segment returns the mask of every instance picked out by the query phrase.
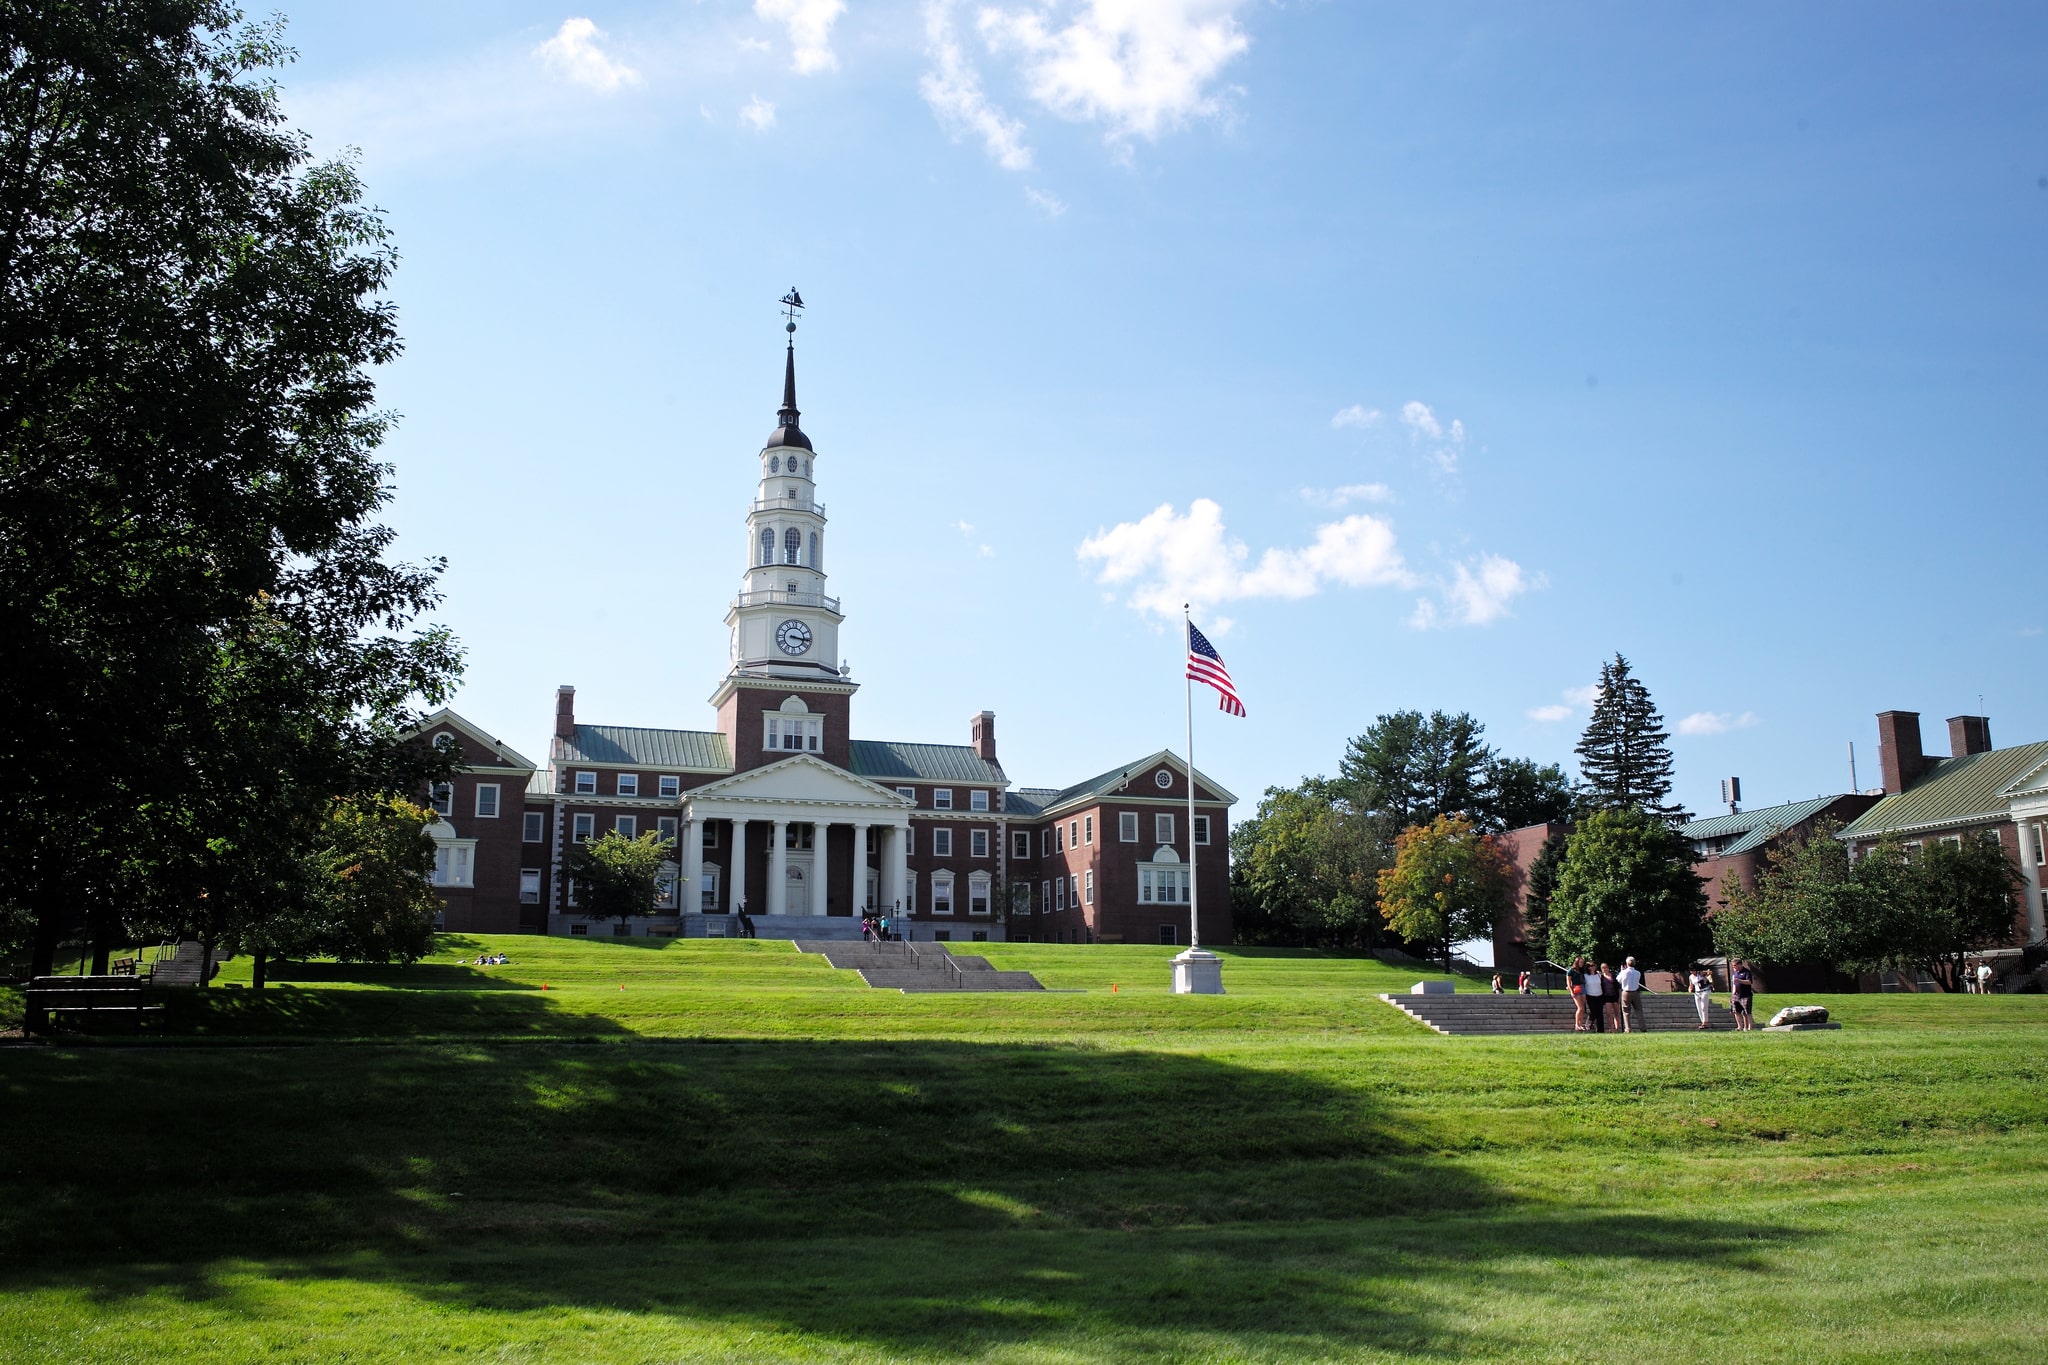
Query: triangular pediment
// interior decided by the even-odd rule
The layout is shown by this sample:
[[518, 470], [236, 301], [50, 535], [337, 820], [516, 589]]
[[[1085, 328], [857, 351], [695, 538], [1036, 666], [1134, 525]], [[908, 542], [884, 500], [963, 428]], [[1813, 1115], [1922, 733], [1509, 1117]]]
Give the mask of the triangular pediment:
[[425, 737], [443, 730], [458, 732], [482, 748], [492, 751], [500, 762], [509, 766], [535, 772], [536, 764], [451, 709], [443, 706], [426, 717], [418, 727], [409, 732], [409, 737]]
[[2024, 772], [2005, 787], [2000, 794], [2010, 799], [2023, 799], [2048, 795], [2048, 760], [2044, 760]]
[[706, 799], [849, 803], [885, 806], [894, 809], [909, 809], [913, 803], [889, 789], [805, 753], [696, 787], [685, 794], [688, 800]]

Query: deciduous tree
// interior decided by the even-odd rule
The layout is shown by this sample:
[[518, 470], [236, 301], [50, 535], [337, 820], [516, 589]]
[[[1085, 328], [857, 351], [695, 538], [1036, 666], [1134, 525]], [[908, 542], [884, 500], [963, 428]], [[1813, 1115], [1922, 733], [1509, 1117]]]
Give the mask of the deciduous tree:
[[1379, 906], [1389, 928], [1410, 941], [1439, 945], [1448, 971], [1455, 942], [1491, 936], [1496, 921], [1506, 906], [1512, 883], [1513, 861], [1499, 841], [1462, 816], [1442, 815], [1427, 825], [1413, 826], [1396, 838], [1394, 863], [1377, 874]]
[[588, 919], [623, 918], [654, 914], [664, 865], [674, 857], [674, 843], [651, 831], [630, 839], [615, 831], [574, 847], [569, 868], [583, 916]]
[[1571, 834], [1549, 903], [1549, 952], [1555, 961], [1577, 953], [1612, 962], [1633, 954], [1643, 966], [1684, 967], [1707, 952], [1712, 942], [1705, 920], [1707, 903], [1704, 886], [1692, 869], [1693, 849], [1666, 821], [1636, 806], [1594, 812]]

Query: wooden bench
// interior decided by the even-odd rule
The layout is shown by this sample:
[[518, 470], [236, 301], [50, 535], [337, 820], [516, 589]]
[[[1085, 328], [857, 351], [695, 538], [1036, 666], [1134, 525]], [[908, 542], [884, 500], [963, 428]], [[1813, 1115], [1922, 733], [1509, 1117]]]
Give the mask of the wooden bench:
[[160, 1012], [163, 1006], [145, 1003], [144, 982], [137, 976], [49, 976], [32, 979], [25, 992], [25, 1032], [48, 1032], [52, 1014], [105, 1014], [122, 1017], [137, 1028], [145, 1014]]

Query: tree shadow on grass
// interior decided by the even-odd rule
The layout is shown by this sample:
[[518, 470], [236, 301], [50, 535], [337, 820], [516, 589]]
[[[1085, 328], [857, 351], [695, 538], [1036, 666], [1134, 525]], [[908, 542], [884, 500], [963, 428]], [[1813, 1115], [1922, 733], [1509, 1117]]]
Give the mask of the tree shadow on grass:
[[1505, 1284], [1544, 1258], [1735, 1266], [1793, 1232], [1713, 1220], [1609, 1219], [1524, 1206], [1463, 1163], [1435, 1155], [1426, 1128], [1385, 1109], [1367, 1089], [1190, 1054], [937, 1042], [773, 1042], [633, 1048], [479, 1047], [27, 1053], [0, 1057], [0, 1097], [21, 1122], [0, 1193], [0, 1293], [59, 1287], [110, 1304], [157, 1291], [203, 1301], [233, 1296], [217, 1267], [252, 1264], [270, 1276], [369, 1282], [438, 1306], [491, 1315], [577, 1307], [806, 1334], [893, 1354], [1118, 1337], [1132, 1352], [1166, 1351], [1192, 1331], [1337, 1348], [1456, 1349], [1465, 1331], [1418, 1281], [1453, 1295]]

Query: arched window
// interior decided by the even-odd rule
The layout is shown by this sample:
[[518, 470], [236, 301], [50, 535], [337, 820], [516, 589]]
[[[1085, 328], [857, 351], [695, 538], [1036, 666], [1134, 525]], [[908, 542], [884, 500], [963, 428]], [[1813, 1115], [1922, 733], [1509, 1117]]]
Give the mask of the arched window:
[[781, 463], [779, 456], [771, 456], [771, 464], [770, 469], [771, 473], [780, 473]]
[[802, 543], [802, 534], [797, 527], [788, 527], [784, 533], [784, 564], [797, 565]]
[[818, 532], [814, 531], [810, 533], [809, 558], [809, 567], [816, 569], [820, 568], [820, 537]]
[[770, 565], [774, 563], [774, 533], [772, 528], [763, 528], [760, 533], [761, 555], [760, 562], [764, 565]]

